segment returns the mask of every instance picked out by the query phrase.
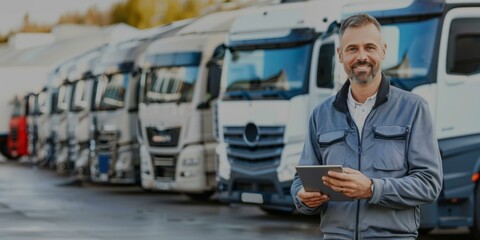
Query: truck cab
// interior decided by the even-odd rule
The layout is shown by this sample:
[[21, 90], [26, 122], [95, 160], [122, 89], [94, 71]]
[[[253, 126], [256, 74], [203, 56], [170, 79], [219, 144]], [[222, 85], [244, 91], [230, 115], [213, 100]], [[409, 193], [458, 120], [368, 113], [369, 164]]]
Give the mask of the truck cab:
[[71, 82], [66, 80], [59, 86], [58, 93], [58, 99], [51, 118], [52, 124], [53, 145], [55, 155], [54, 156], [54, 161], [56, 165], [57, 173], [62, 174], [67, 174], [71, 171], [73, 166], [68, 160], [68, 149], [67, 122], [68, 110], [69, 102], [71, 97], [71, 93], [72, 87]]
[[72, 91], [72, 82], [68, 80], [68, 75], [73, 69], [76, 63], [77, 59], [73, 58], [65, 62], [59, 67], [57, 72], [54, 77], [56, 82], [60, 82], [61, 84], [56, 86], [52, 85], [53, 91], [58, 92], [53, 95], [54, 98], [52, 103], [53, 109], [48, 121], [50, 121], [51, 132], [53, 148], [53, 159], [57, 173], [62, 175], [69, 174], [73, 167], [72, 163], [68, 161], [68, 147], [67, 124], [67, 120]]
[[340, 65], [335, 63], [335, 44], [339, 38], [322, 39], [321, 35], [327, 31], [331, 23], [340, 18], [341, 4], [345, 1], [309, 1], [284, 4], [259, 9], [237, 19], [231, 28], [226, 44], [228, 49], [225, 58], [221, 95], [218, 104], [218, 120], [219, 144], [216, 150], [218, 161], [217, 169], [218, 197], [221, 202], [255, 204], [268, 212], [291, 212], [294, 208], [290, 192], [290, 188], [301, 153], [307, 129], [309, 116], [314, 107], [329, 97], [333, 95], [346, 78]]
[[61, 114], [58, 109], [58, 99], [60, 86], [66, 78], [65, 68], [67, 68], [68, 62], [64, 62], [59, 64], [48, 73], [47, 82], [45, 86], [36, 95], [37, 106], [35, 122], [35, 126], [32, 127], [36, 129], [35, 146], [35, 153], [32, 157], [38, 162], [47, 165], [51, 168], [61, 167], [57, 169], [59, 174], [64, 174], [66, 170], [65, 166], [56, 166], [55, 149], [56, 146], [55, 139], [57, 132], [57, 125], [59, 118], [56, 116]]
[[213, 129], [213, 102], [218, 95], [223, 58], [225, 49], [223, 43], [231, 24], [242, 11], [230, 11], [217, 13], [205, 16], [197, 20], [180, 30], [173, 36], [155, 41], [147, 49], [141, 64], [142, 72], [142, 95], [139, 107], [139, 118], [143, 142], [140, 150], [141, 162], [141, 184], [144, 189], [164, 191], [176, 191], [184, 193], [195, 199], [207, 199], [215, 190], [215, 158], [214, 149], [216, 145]]
[[73, 166], [73, 174], [80, 179], [83, 180], [89, 179], [89, 173], [90, 167], [89, 162], [90, 140], [90, 122], [90, 113], [92, 106], [94, 84], [96, 76], [92, 73], [101, 56], [106, 46], [102, 46], [87, 53], [86, 53], [79, 58], [75, 67], [69, 74], [68, 78], [71, 79], [72, 85], [72, 91], [68, 114], [67, 125], [68, 151], [68, 162], [71, 162]]
[[8, 151], [9, 158], [17, 159], [21, 157], [28, 156], [28, 139], [27, 122], [28, 106], [28, 102], [25, 97], [20, 97], [16, 96], [11, 102], [12, 106], [12, 111], [9, 124], [9, 133], [7, 141]]
[[97, 76], [94, 87], [92, 113], [90, 114], [92, 127], [90, 154], [90, 180], [94, 182], [105, 182], [123, 184], [132, 184], [138, 182], [138, 168], [139, 164], [138, 153], [138, 145], [136, 131], [138, 105], [137, 91], [138, 93], [139, 73], [133, 69], [135, 60], [144, 48], [141, 42], [121, 42], [107, 46], [95, 68], [93, 74]]

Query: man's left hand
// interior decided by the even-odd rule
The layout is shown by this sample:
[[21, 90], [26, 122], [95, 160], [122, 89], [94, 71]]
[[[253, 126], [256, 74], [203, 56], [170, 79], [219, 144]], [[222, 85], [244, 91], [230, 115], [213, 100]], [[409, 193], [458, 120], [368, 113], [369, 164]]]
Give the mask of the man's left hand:
[[343, 168], [343, 173], [332, 171], [328, 171], [328, 176], [324, 176], [322, 179], [324, 183], [335, 191], [340, 192], [349, 197], [356, 199], [369, 199], [372, 195], [371, 186], [373, 181], [359, 171], [349, 168]]

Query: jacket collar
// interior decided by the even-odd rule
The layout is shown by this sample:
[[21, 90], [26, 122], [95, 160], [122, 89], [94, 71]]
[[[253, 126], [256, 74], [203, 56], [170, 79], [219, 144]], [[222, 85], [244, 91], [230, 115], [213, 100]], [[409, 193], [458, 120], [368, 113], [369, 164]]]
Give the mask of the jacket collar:
[[[349, 111], [347, 103], [348, 99], [348, 93], [350, 85], [350, 80], [347, 80], [340, 90], [341, 91], [338, 91], [334, 102], [333, 103], [334, 108], [341, 112], [347, 113]], [[390, 88], [390, 84], [388, 79], [382, 72], [382, 76], [375, 104], [372, 109], [374, 109], [388, 101], [388, 97]]]

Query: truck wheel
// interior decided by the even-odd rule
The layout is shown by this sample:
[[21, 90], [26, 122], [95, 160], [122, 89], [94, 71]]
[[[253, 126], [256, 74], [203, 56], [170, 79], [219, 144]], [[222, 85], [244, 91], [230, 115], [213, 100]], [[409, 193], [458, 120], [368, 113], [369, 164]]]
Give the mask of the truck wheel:
[[209, 200], [211, 196], [212, 196], [214, 192], [212, 191], [207, 191], [209, 192], [199, 193], [190, 193], [186, 194], [189, 198], [195, 201], [205, 201]]
[[474, 219], [474, 223], [472, 227], [470, 229], [471, 234], [475, 240], [480, 240], [480, 187], [477, 185], [475, 189], [475, 193], [474, 204], [475, 202], [473, 215]]

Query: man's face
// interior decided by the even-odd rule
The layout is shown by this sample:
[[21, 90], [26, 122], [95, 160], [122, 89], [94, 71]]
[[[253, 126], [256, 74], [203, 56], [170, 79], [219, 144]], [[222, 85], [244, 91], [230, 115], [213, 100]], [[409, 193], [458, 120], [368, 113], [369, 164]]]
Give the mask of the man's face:
[[340, 40], [340, 47], [336, 49], [339, 56], [339, 60], [343, 65], [345, 71], [353, 83], [362, 84], [366, 84], [372, 81], [379, 73], [381, 66], [381, 62], [385, 57], [386, 45], [382, 40], [381, 34], [373, 24], [368, 24], [364, 26], [353, 28], [347, 28]]

